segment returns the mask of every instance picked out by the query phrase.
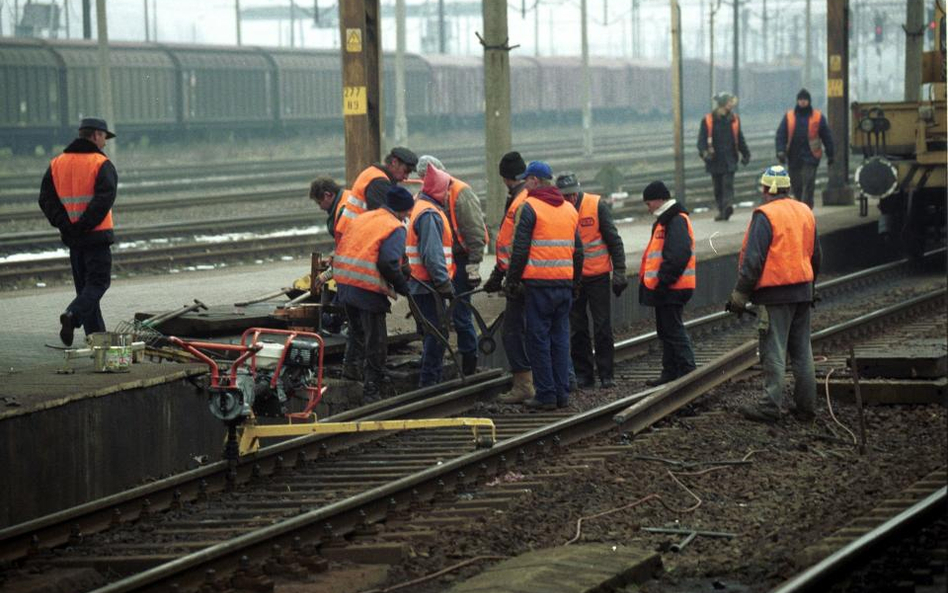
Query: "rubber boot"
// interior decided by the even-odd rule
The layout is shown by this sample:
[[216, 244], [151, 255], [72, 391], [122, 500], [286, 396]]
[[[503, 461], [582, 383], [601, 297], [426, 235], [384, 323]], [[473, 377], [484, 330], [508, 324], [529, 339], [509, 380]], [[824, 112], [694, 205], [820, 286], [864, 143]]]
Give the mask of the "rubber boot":
[[501, 395], [498, 399], [499, 403], [510, 404], [515, 404], [524, 403], [534, 398], [535, 394], [533, 386], [532, 371], [519, 371], [513, 373], [513, 385], [510, 391]]
[[476, 373], [477, 361], [477, 352], [470, 352], [468, 353], [462, 353], [462, 369], [464, 376], [469, 376]]

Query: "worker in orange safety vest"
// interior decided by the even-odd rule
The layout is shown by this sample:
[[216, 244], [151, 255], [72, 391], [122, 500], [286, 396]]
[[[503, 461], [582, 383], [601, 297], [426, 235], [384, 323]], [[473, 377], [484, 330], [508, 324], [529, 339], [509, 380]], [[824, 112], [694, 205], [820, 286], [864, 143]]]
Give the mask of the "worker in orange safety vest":
[[728, 93], [720, 93], [713, 98], [715, 109], [703, 117], [698, 132], [697, 148], [700, 156], [705, 162], [706, 171], [712, 176], [713, 190], [718, 212], [715, 221], [727, 221], [733, 213], [734, 185], [734, 177], [738, 167], [738, 159], [744, 166], [749, 163], [751, 156], [743, 135], [740, 120], [734, 110], [738, 101], [736, 97]]
[[820, 161], [825, 148], [828, 166], [834, 163], [835, 149], [832, 134], [825, 117], [819, 110], [812, 107], [810, 93], [804, 88], [797, 93], [796, 105], [785, 114], [776, 132], [776, 148], [778, 161], [782, 164], [786, 164], [790, 178], [792, 195], [812, 208], [814, 203], [815, 180]]
[[418, 160], [417, 154], [405, 147], [393, 147], [381, 164], [372, 164], [362, 171], [352, 183], [351, 193], [347, 198], [347, 207], [357, 215], [365, 211], [372, 210], [384, 205], [388, 189], [407, 179], [411, 172], [415, 170]]

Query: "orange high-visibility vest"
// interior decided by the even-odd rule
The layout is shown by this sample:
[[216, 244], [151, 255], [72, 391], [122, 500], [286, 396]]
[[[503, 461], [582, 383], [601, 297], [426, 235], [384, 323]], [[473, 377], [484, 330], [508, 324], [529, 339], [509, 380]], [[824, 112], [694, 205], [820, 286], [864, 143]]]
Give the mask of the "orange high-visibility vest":
[[[75, 224], [85, 212], [94, 196], [96, 179], [102, 165], [109, 160], [105, 155], [97, 153], [64, 153], [51, 161], [51, 169], [54, 186], [61, 202], [66, 210], [71, 223]], [[89, 232], [109, 230], [114, 228], [111, 208], [101, 222]]]
[[[647, 288], [653, 290], [659, 285], [658, 273], [663, 261], [662, 256], [666, 233], [666, 226], [658, 222], [654, 227], [652, 236], [643, 254], [639, 273], [640, 281]], [[683, 272], [676, 282], [668, 287], [672, 290], [679, 290], [694, 289], [696, 285], [696, 267], [695, 244], [692, 224], [689, 217], [680, 211], [679, 216], [683, 217], [686, 223], [691, 245], [691, 255]]]
[[414, 228], [417, 220], [424, 212], [431, 210], [437, 213], [442, 222], [442, 247], [449, 278], [453, 277], [455, 272], [452, 249], [453, 236], [447, 218], [442, 210], [426, 199], [417, 199], [409, 218], [408, 232], [406, 244], [406, 253], [413, 277], [418, 280], [429, 281], [431, 277], [427, 269], [423, 264], [419, 250], [419, 237]]
[[[704, 120], [707, 133], [707, 145], [709, 150], [713, 150], [713, 113], [707, 113]], [[733, 118], [731, 124], [731, 129], [734, 142], [734, 146], [736, 154], [739, 150], [739, 140], [740, 122], [739, 118], [736, 114], [732, 114]]]
[[347, 201], [347, 203], [357, 215], [369, 209], [366, 198], [366, 190], [369, 184], [373, 181], [380, 178], [388, 181], [389, 177], [385, 172], [373, 164], [361, 172], [357, 177], [352, 186], [350, 195]]
[[601, 196], [584, 192], [578, 215], [579, 219], [579, 232], [583, 247], [584, 260], [583, 267], [583, 276], [586, 277], [599, 275], [610, 272], [613, 268], [611, 258], [600, 231], [598, 209]]
[[358, 200], [358, 198], [354, 197], [349, 189], [343, 189], [334, 212], [334, 235], [336, 242], [345, 232], [349, 223], [357, 217], [359, 213], [355, 211], [355, 208], [350, 205], [350, 200]]
[[[814, 157], [818, 159], [822, 157], [822, 143], [819, 134], [819, 129], [822, 115], [819, 109], [813, 109], [808, 122], [807, 137], [810, 150]], [[794, 110], [792, 109], [786, 113], [787, 123], [787, 153], [789, 151], [796, 125], [796, 119]]]
[[[772, 240], [765, 261], [763, 270], [755, 288], [790, 285], [814, 281], [814, 276], [811, 260], [814, 252], [815, 218], [810, 208], [803, 203], [793, 199], [781, 198], [763, 204], [755, 209], [767, 217], [772, 229]], [[738, 265], [743, 262], [750, 226], [745, 234]]]
[[514, 217], [517, 211], [527, 198], [528, 191], [524, 188], [513, 200], [506, 212], [501, 224], [496, 240], [496, 262], [498, 267], [503, 270], [508, 269], [513, 237], [515, 228], [514, 221]]
[[528, 197], [526, 201], [536, 213], [536, 223], [533, 231], [527, 262], [522, 275], [522, 279], [545, 280], [573, 280], [573, 257], [575, 249], [575, 239], [579, 216], [572, 204], [566, 203], [558, 207], [533, 197]]
[[403, 225], [388, 209], [380, 208], [358, 216], [350, 222], [337, 247], [333, 262], [333, 276], [337, 283], [344, 284], [383, 294], [387, 294], [392, 288], [382, 277], [378, 269], [378, 257], [382, 243], [396, 230]]
[[[452, 176], [448, 194], [447, 209], [450, 217], [451, 229], [460, 246], [467, 252], [469, 250], [466, 244], [465, 239], [458, 226], [456, 210], [458, 197], [463, 190], [470, 187], [469, 185]], [[489, 237], [487, 228], [485, 223], [484, 228], [484, 241], [486, 245], [489, 240]]]

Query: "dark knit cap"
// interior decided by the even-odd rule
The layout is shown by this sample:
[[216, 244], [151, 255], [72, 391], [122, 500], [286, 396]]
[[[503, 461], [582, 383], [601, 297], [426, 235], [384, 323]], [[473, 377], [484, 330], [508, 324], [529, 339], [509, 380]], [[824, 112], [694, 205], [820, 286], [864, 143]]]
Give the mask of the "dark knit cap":
[[812, 102], [811, 96], [808, 90], [804, 88], [802, 88], [798, 93], [796, 97], [797, 100], [804, 99]]
[[526, 169], [526, 164], [519, 152], [514, 151], [504, 154], [499, 164], [499, 173], [501, 177], [509, 179], [515, 179], [520, 175], [524, 173]]
[[662, 181], [652, 181], [643, 191], [643, 201], [658, 200], [667, 200], [671, 198], [670, 192]]
[[403, 187], [397, 185], [388, 190], [385, 200], [386, 206], [395, 212], [407, 211], [412, 209], [414, 205], [414, 199], [411, 193]]

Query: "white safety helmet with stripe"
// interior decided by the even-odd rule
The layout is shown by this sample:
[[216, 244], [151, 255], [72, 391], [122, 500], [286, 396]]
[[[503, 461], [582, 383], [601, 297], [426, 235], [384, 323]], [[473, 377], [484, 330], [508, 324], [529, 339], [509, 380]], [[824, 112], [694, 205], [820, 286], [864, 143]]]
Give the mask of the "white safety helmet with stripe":
[[761, 186], [768, 189], [769, 194], [778, 194], [780, 189], [788, 189], [791, 187], [790, 176], [784, 167], [780, 165], [774, 165], [767, 168], [763, 173], [760, 179]]

